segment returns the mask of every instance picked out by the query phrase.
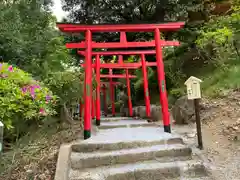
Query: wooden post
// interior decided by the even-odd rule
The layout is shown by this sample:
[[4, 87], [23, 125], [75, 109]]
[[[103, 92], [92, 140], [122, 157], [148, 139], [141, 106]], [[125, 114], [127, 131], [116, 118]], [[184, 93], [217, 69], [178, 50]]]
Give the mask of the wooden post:
[[200, 114], [199, 101], [201, 98], [201, 91], [200, 84], [202, 81], [202, 80], [192, 76], [190, 78], [189, 77], [185, 83], [185, 84], [187, 87], [187, 91], [188, 99], [193, 100], [194, 100], [195, 115], [196, 119], [197, 139], [198, 137], [198, 147], [199, 149], [203, 149], [202, 134], [201, 127]]
[[198, 145], [199, 149], [201, 149], [202, 151], [203, 147], [202, 136], [201, 126], [200, 115], [199, 100], [200, 99], [194, 99], [195, 112], [196, 122], [197, 135], [198, 139]]

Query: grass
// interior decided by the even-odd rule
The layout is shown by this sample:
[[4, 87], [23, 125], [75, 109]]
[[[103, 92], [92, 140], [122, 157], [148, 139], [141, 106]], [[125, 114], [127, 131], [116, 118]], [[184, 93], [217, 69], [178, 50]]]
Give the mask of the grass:
[[236, 64], [238, 63], [234, 64], [230, 64], [224, 68], [219, 68], [212, 72], [211, 75], [207, 76], [206, 76], [203, 78], [202, 89], [204, 95], [207, 96], [212, 97], [216, 97], [224, 95], [227, 91], [240, 88], [240, 64]]

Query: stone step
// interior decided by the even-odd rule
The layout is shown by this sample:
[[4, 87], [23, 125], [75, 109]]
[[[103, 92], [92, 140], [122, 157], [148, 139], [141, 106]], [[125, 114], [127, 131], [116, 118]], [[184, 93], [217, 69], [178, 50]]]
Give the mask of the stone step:
[[114, 151], [109, 151], [105, 152], [101, 151], [100, 152], [82, 153], [74, 153], [74, 151], [71, 155], [71, 164], [73, 169], [77, 169], [90, 168], [101, 166], [105, 166], [113, 164], [120, 164], [131, 163], [140, 161], [153, 160], [159, 157], [168, 157], [187, 156], [191, 156], [191, 148], [189, 148], [182, 144], [174, 144], [172, 145], [158, 145], [147, 147], [142, 147], [130, 149], [125, 149]]
[[[136, 163], [120, 165], [106, 166], [95, 168], [80, 170], [75, 170], [71, 169], [69, 174], [70, 180], [178, 180], [182, 179], [184, 180], [197, 177], [199, 178], [207, 176], [207, 173], [203, 165], [199, 162], [192, 160], [188, 161], [160, 162], [155, 160], [153, 161], [147, 161], [140, 163]], [[191, 176], [195, 173], [195, 177]]]
[[102, 125], [97, 128], [101, 129], [105, 129], [120, 128], [124, 128], [141, 127], [156, 127], [158, 126], [154, 123], [148, 123], [147, 121], [143, 120], [123, 120], [119, 121], [105, 122], [103, 122], [100, 124]]
[[74, 143], [72, 146], [72, 151], [79, 152], [92, 152], [97, 150], [100, 151], [100, 150], [105, 151], [126, 149], [156, 145], [179, 144], [183, 144], [183, 140], [180, 136], [168, 133], [164, 133], [162, 129], [161, 128], [151, 127], [138, 127], [136, 128], [119, 128], [104, 130], [100, 130], [97, 135], [98, 136], [93, 136], [89, 139], [84, 141]]
[[183, 144], [183, 140], [181, 138], [175, 137], [177, 138], [163, 139], [165, 140], [141, 141], [124, 142], [108, 143], [92, 143], [86, 144], [88, 143], [77, 144], [73, 144], [72, 147], [72, 151], [75, 152], [92, 152], [97, 150], [100, 151], [105, 151], [109, 150], [115, 151], [113, 150], [129, 149], [133, 148], [151, 146], [155, 145], [168, 144]]
[[100, 151], [111, 151], [125, 149], [129, 149], [133, 148], [151, 146], [165, 144], [183, 144], [183, 140], [181, 138], [175, 137], [176, 138], [172, 138], [161, 140], [162, 139], [158, 140], [140, 141], [123, 142], [109, 143], [108, 142], [104, 143], [92, 143], [86, 144], [88, 143], [77, 144], [73, 144], [72, 147], [72, 151], [75, 152], [92, 152], [97, 150]]
[[127, 120], [135, 120], [131, 117], [102, 117], [101, 120], [101, 122], [110, 122], [114, 121]]
[[179, 179], [172, 179], [175, 180], [215, 180], [213, 178], [208, 176], [203, 176], [205, 177], [189, 177], [191, 178], [187, 177], [182, 177], [181, 179], [177, 178]]

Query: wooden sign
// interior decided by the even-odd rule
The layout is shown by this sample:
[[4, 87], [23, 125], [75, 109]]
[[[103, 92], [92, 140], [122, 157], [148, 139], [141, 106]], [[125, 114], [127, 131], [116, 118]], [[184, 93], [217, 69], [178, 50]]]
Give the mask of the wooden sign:
[[190, 79], [189, 77], [185, 83], [186, 87], [187, 85], [187, 91], [188, 99], [200, 99], [201, 97], [201, 91], [200, 84], [202, 81], [202, 80], [197, 78], [193, 76], [190, 77]]
[[199, 99], [201, 99], [201, 91], [200, 84], [202, 81], [202, 80], [197, 78], [193, 76], [189, 77], [185, 83], [185, 84], [187, 87], [187, 95], [189, 100], [194, 100], [195, 113], [196, 123], [197, 132], [198, 142], [198, 147], [201, 149], [203, 149], [202, 134], [201, 127], [200, 114]]

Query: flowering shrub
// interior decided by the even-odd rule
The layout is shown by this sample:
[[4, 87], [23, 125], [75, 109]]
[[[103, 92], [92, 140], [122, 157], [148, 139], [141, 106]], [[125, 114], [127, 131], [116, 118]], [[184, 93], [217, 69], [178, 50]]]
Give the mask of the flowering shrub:
[[45, 116], [54, 114], [55, 112], [53, 108], [56, 100], [56, 97], [52, 95], [52, 92], [41, 83], [32, 79], [31, 75], [17, 68], [12, 66], [5, 63], [0, 63], [0, 119], [4, 124], [6, 128], [12, 132], [17, 130], [19, 126], [24, 124], [29, 125], [31, 121], [39, 120], [44, 119]]

